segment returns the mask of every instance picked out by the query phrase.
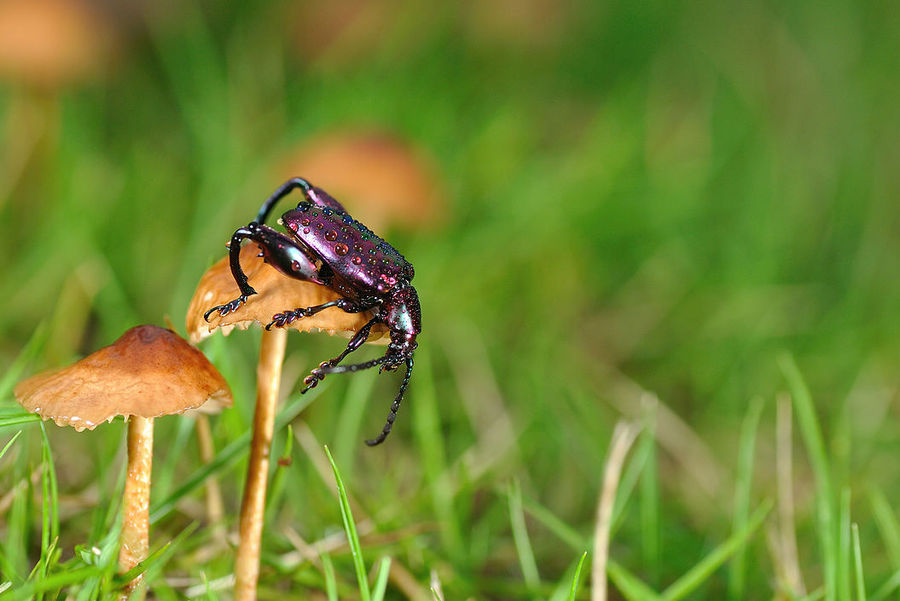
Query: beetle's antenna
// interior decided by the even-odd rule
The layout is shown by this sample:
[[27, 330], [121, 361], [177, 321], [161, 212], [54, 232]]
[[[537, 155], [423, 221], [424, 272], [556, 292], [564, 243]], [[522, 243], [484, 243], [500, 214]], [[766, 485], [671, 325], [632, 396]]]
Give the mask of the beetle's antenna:
[[277, 202], [289, 194], [294, 188], [301, 188], [305, 195], [312, 189], [312, 185], [306, 180], [300, 177], [296, 177], [287, 181], [281, 186], [264, 202], [259, 211], [255, 221], [260, 224], [264, 223], [269, 214]]
[[413, 359], [411, 356], [406, 359], [407, 370], [399, 391], [392, 404], [385, 424], [381, 433], [374, 439], [364, 441], [369, 446], [376, 446], [382, 443], [390, 433], [398, 412], [400, 404], [410, 380], [411, 374], [413, 367]]

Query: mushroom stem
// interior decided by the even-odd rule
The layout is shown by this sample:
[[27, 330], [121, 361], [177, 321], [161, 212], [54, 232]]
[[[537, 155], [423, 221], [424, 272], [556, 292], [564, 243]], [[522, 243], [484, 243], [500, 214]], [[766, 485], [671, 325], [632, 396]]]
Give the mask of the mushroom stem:
[[[123, 498], [123, 523], [120, 542], [119, 564], [121, 573], [125, 573], [147, 557], [149, 546], [149, 507], [152, 463], [153, 435], [153, 418], [134, 416], [129, 418], [128, 433], [128, 458], [127, 473]], [[124, 587], [121, 598], [126, 600], [140, 584], [143, 576], [138, 576]], [[142, 590], [137, 598], [143, 598]]]
[[253, 424], [253, 430], [248, 471], [242, 503], [240, 522], [240, 541], [237, 552], [235, 568], [235, 601], [252, 601], [256, 599], [256, 587], [259, 571], [259, 561], [265, 504], [270, 453], [287, 333], [286, 329], [276, 328], [270, 331], [263, 331], [257, 370], [257, 399]]

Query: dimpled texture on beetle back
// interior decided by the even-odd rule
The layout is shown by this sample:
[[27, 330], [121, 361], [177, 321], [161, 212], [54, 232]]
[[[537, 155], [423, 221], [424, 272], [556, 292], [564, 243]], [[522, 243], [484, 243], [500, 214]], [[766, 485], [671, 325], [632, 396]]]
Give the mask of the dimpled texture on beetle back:
[[287, 228], [329, 266], [336, 276], [332, 286], [343, 294], [352, 296], [381, 295], [393, 288], [402, 280], [411, 281], [414, 275], [413, 267], [398, 251], [363, 224], [344, 212], [328, 207], [318, 206], [304, 201], [283, 216], [283, 222]]

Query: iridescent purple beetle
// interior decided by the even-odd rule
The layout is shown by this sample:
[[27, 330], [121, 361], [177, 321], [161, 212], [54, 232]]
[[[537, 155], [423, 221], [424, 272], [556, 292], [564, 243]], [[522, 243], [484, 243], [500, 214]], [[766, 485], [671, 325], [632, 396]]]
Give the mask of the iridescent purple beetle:
[[[375, 316], [354, 335], [343, 352], [333, 359], [323, 362], [304, 379], [306, 393], [328, 374], [352, 372], [379, 366], [379, 371], [393, 371], [405, 363], [406, 372], [381, 433], [374, 439], [365, 441], [370, 446], [381, 444], [390, 432], [402, 399], [410, 380], [417, 335], [421, 332], [421, 313], [416, 289], [409, 284], [414, 276], [413, 266], [394, 248], [348, 214], [341, 204], [325, 192], [302, 178], [293, 178], [277, 189], [263, 204], [255, 220], [234, 232], [229, 245], [230, 268], [242, 294], [224, 305], [214, 307], [204, 314], [206, 320], [216, 310], [223, 316], [235, 311], [256, 291], [250, 284], [239, 262], [241, 242], [246, 239], [257, 242], [265, 261], [289, 277], [324, 285], [340, 294], [342, 298], [312, 307], [302, 307], [276, 314], [266, 328], [281, 327], [330, 307], [337, 307], [352, 314], [373, 309]], [[378, 323], [385, 324], [389, 330], [390, 342], [384, 356], [367, 362], [342, 366], [338, 365], [348, 354], [358, 349], [367, 339], [373, 326]], [[283, 214], [282, 221], [290, 236], [263, 224], [275, 205], [295, 188], [301, 188], [305, 197], [295, 208]]]

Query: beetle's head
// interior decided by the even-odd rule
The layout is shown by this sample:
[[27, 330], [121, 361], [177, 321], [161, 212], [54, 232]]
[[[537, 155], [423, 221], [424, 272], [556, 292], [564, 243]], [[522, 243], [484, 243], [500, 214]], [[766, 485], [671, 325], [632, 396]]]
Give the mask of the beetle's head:
[[418, 296], [415, 288], [408, 284], [398, 287], [382, 306], [381, 310], [386, 324], [390, 331], [391, 342], [389, 346], [392, 351], [402, 356], [410, 356], [417, 346], [416, 337], [421, 331], [421, 311]]

